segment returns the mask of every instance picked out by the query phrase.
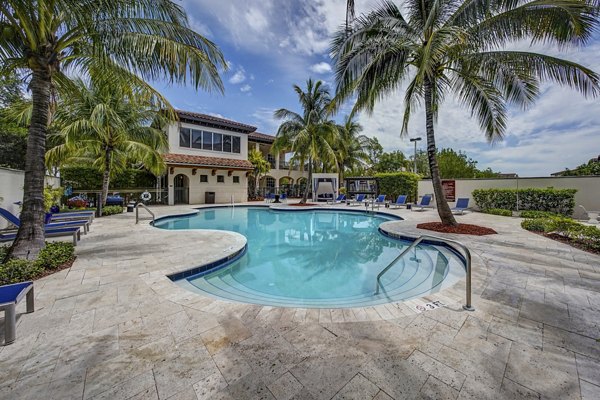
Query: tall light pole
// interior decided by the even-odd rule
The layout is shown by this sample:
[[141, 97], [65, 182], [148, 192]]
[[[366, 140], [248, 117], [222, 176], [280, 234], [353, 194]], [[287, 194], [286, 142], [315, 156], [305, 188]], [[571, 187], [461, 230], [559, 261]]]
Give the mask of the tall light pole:
[[422, 138], [420, 137], [415, 137], [417, 138], [412, 138], [411, 137], [410, 142], [414, 142], [414, 171], [413, 171], [416, 175], [417, 171], [417, 142], [422, 140]]

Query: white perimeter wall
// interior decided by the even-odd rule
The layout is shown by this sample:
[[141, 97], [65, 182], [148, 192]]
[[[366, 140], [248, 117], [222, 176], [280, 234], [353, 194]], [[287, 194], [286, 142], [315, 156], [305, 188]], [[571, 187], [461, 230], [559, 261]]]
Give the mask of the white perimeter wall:
[[[20, 214], [20, 207], [12, 203], [24, 200], [23, 199], [24, 171], [5, 168], [0, 167], [0, 207], [4, 208], [16, 215]], [[53, 187], [60, 187], [60, 179], [55, 177], [47, 176], [46, 179], [46, 185], [50, 185]], [[8, 225], [4, 218], [0, 217], [0, 229], [5, 229]]]
[[[471, 198], [470, 206], [475, 206], [475, 202], [472, 198], [472, 191], [476, 189], [489, 189], [494, 188], [501, 189], [547, 188], [552, 187], [556, 189], [577, 189], [575, 200], [576, 205], [583, 205], [589, 211], [591, 210], [596, 211], [600, 210], [600, 176], [591, 176], [587, 177], [555, 177], [492, 179], [456, 179], [456, 198], [464, 197]], [[433, 188], [431, 180], [420, 180], [418, 186], [419, 195], [433, 193]]]

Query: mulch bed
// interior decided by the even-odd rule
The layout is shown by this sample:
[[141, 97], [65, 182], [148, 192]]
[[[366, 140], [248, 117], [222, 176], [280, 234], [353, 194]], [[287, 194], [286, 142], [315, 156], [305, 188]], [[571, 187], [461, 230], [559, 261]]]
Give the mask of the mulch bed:
[[58, 267], [58, 268], [50, 270], [45, 270], [34, 278], [34, 280], [36, 280], [55, 273], [60, 271], [66, 269], [70, 268], [74, 262], [76, 258], [77, 257], [73, 257], [73, 259], [69, 261], [66, 262]]
[[299, 203], [295, 203], [293, 204], [289, 204], [289, 206], [301, 207], [306, 206], [315, 206], [319, 204], [314, 203], [304, 203], [306, 204]]
[[422, 223], [417, 225], [417, 228], [429, 230], [437, 232], [446, 233], [462, 234], [482, 236], [485, 235], [496, 234], [498, 233], [494, 230], [486, 227], [482, 227], [477, 225], [467, 224], [459, 224], [455, 226], [451, 226], [445, 225], [440, 222], [431, 222], [427, 223]]
[[571, 239], [555, 233], [551, 233], [533, 232], [548, 238], [568, 245], [575, 248], [594, 254], [600, 255], [600, 251], [589, 247], [582, 243]]

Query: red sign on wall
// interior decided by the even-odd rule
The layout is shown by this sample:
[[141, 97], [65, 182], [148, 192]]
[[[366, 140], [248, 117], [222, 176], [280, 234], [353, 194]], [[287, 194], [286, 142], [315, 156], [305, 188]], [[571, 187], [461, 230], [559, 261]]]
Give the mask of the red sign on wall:
[[446, 201], [454, 202], [456, 197], [456, 187], [455, 180], [442, 180], [442, 186], [444, 194]]

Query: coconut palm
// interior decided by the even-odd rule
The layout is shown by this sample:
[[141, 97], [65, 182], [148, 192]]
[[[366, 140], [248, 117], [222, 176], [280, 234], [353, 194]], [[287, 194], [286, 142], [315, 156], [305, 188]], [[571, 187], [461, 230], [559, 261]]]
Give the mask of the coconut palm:
[[255, 148], [252, 148], [248, 154], [248, 161], [253, 165], [252, 175], [254, 180], [253, 183], [254, 189], [252, 195], [256, 198], [259, 194], [259, 182], [261, 177], [270, 171], [271, 165], [261, 152]]
[[170, 0], [3, 0], [0, 5], [0, 65], [9, 70], [17, 70], [28, 76], [33, 108], [27, 147], [23, 206], [19, 231], [8, 255], [14, 257], [35, 257], [44, 244], [43, 224], [44, 220], [43, 197], [45, 144], [49, 121], [49, 111], [53, 91], [67, 90], [70, 86], [69, 75], [85, 76], [89, 70], [106, 71], [106, 75], [129, 74], [131, 82], [164, 78], [177, 83], [191, 82], [196, 88], [222, 91], [223, 86], [219, 76], [219, 68], [225, 68], [225, 60], [215, 45], [190, 29], [184, 9]]
[[313, 167], [317, 163], [327, 163], [334, 162], [336, 157], [333, 145], [338, 137], [338, 131], [335, 122], [329, 118], [329, 113], [331, 98], [329, 93], [322, 81], [314, 82], [309, 78], [305, 92], [297, 85], [292, 86], [298, 96], [302, 110], [302, 114], [285, 109], [277, 109], [274, 114], [275, 118], [284, 120], [279, 128], [271, 151], [277, 154], [282, 151], [289, 151], [294, 153], [292, 161], [300, 161], [300, 165], [308, 164], [308, 183], [305, 188], [301, 203], [306, 204], [311, 184]]
[[511, 43], [526, 40], [556, 44], [560, 47], [587, 43], [597, 22], [594, 0], [405, 0], [402, 10], [390, 1], [384, 1], [377, 9], [356, 19], [349, 34], [344, 27], [337, 32], [332, 42], [332, 54], [335, 59], [338, 103], [356, 94], [355, 111], [363, 110], [371, 114], [377, 101], [401, 89], [405, 91], [402, 133], [406, 134], [408, 123], [415, 106], [424, 104], [428, 159], [439, 214], [444, 224], [455, 225], [455, 220], [444, 198], [436, 156], [434, 124], [446, 94], [455, 94], [478, 120], [489, 141], [501, 139], [506, 129], [507, 102], [524, 107], [530, 105], [540, 92], [540, 82], [551, 81], [574, 88], [585, 95], [597, 95], [599, 91], [598, 76], [591, 70], [569, 61], [529, 51], [515, 51], [507, 50]]
[[143, 87], [132, 90], [128, 87], [101, 79], [91, 79], [89, 84], [78, 78], [74, 82], [75, 90], [70, 90], [70, 95], [59, 102], [54, 120], [58, 133], [49, 137], [60, 143], [47, 152], [46, 157], [48, 166], [73, 165], [82, 164], [95, 166], [103, 175], [101, 202], [105, 205], [108, 193], [110, 178], [132, 164], [142, 166], [156, 175], [163, 174], [165, 167], [161, 154], [169, 149], [167, 137], [162, 127], [166, 125], [167, 114], [162, 110], [162, 102], [157, 101], [155, 94]]
[[361, 170], [368, 163], [369, 159], [368, 148], [370, 141], [367, 136], [360, 134], [363, 127], [350, 116], [346, 116], [343, 125], [338, 125], [339, 138], [335, 145], [336, 153], [336, 163], [340, 181], [343, 182], [345, 172], [350, 171]]

